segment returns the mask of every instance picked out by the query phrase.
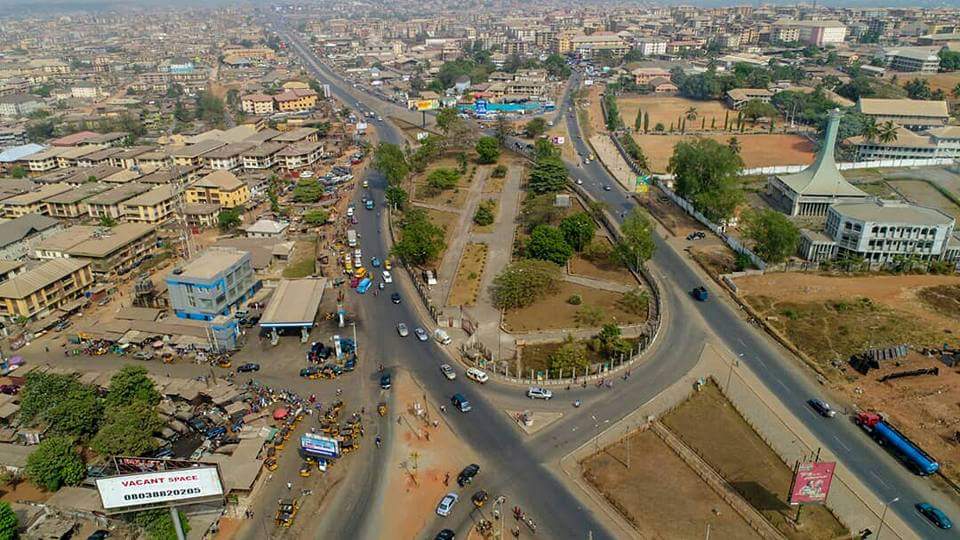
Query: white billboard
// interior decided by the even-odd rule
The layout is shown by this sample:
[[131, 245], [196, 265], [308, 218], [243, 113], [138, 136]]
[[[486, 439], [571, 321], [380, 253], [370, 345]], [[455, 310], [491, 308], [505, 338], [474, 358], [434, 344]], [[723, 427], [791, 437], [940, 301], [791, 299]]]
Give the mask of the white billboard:
[[96, 483], [104, 510], [118, 510], [126, 507], [183, 503], [192, 500], [225, 495], [216, 466], [202, 466], [169, 471], [132, 474], [97, 479]]

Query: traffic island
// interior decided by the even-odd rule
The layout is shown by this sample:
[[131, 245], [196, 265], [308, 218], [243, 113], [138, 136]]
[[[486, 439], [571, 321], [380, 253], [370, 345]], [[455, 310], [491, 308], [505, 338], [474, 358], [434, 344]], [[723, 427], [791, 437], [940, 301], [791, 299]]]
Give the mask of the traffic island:
[[504, 411], [519, 428], [523, 432], [528, 435], [532, 435], [540, 431], [544, 428], [563, 417], [563, 412], [520, 410], [508, 410]]

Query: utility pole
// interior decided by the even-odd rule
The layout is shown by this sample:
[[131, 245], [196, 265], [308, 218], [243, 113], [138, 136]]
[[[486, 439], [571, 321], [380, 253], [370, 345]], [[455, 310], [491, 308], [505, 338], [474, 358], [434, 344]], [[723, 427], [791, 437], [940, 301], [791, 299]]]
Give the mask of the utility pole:
[[170, 513], [171, 517], [175, 530], [176, 535], [178, 540], [185, 540], [185, 536], [179, 516], [179, 513], [176, 507], [170, 507]]
[[357, 357], [359, 357], [359, 347], [357, 337], [356, 323], [355, 322], [351, 322], [353, 333], [354, 348], [354, 352]]
[[891, 500], [886, 502], [881, 515], [880, 522], [875, 539], [875, 540], [879, 540], [884, 524], [885, 516], [890, 505], [899, 501], [901, 497], [897, 496]]

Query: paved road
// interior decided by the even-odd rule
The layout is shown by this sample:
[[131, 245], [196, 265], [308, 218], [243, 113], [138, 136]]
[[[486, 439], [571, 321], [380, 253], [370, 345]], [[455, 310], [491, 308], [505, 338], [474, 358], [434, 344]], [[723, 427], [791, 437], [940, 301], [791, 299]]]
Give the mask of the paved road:
[[[825, 420], [812, 413], [805, 404], [808, 398], [824, 394], [815, 380], [793, 358], [754, 327], [735, 309], [724, 301], [694, 302], [685, 292], [703, 283], [703, 279], [677, 251], [657, 236], [657, 251], [651, 266], [665, 284], [664, 301], [668, 306], [658, 357], [635, 368], [629, 381], [619, 382], [613, 391], [595, 393], [592, 389], [561, 392], [562, 399], [583, 399], [585, 405], [537, 434], [529, 445], [524, 443], [493, 404], [516, 390], [489, 384], [483, 395], [467, 393], [476, 406], [471, 421], [457, 423], [458, 430], [481, 454], [512, 456], [503, 466], [513, 493], [525, 493], [541, 523], [548, 516], [556, 530], [572, 537], [601, 529], [591, 516], [585, 522], [578, 502], [558, 485], [540, 463], [549, 463], [586, 442], [607, 424], [620, 419], [686, 373], [695, 361], [702, 342], [717, 336], [746, 363], [780, 399], [844, 464], [882, 500], [901, 499], [889, 509], [908, 522], [922, 538], [952, 538], [952, 534], [933, 528], [911, 508], [914, 502], [928, 500], [958, 517], [960, 510], [943, 494], [935, 491], [930, 481], [911, 474], [849, 421]], [[598, 199], [604, 201], [616, 217], [636, 206], [631, 197], [613, 180], [599, 162], [580, 165], [568, 164], [572, 176], [584, 179], [584, 187]], [[437, 388], [445, 385], [435, 368], [444, 356], [433, 353], [429, 362], [404, 363], [419, 380], [442, 398], [453, 392]], [[318, 77], [330, 83], [343, 100], [354, 101], [337, 79], [302, 47], [295, 47]], [[579, 135], [578, 115], [566, 115], [569, 100], [565, 98], [559, 105], [578, 154], [592, 153]], [[377, 125], [378, 130], [388, 142], [400, 142], [400, 134], [389, 125]], [[557, 495], [537, 505], [537, 494], [546, 490]], [[376, 190], [383, 189], [383, 178], [378, 178], [371, 184]], [[403, 311], [404, 320], [416, 320], [413, 312]], [[407, 358], [406, 349], [393, 349]], [[392, 333], [392, 320], [386, 330]]]

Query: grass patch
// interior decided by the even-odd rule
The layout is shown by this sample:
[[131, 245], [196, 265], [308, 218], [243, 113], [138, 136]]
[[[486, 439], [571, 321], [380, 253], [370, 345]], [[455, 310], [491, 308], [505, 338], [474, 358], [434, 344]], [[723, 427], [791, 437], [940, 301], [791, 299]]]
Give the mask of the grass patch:
[[[620, 293], [592, 288], [570, 282], [560, 281], [557, 292], [527, 307], [505, 312], [504, 321], [507, 330], [515, 332], [526, 332], [553, 329], [563, 329], [599, 326], [605, 323], [615, 323], [620, 325], [644, 323], [647, 314], [633, 314], [622, 309], [619, 304], [622, 294]], [[602, 310], [602, 322], [598, 325], [590, 325], [582, 324], [577, 314], [586, 308]], [[574, 294], [581, 295], [582, 305], [573, 305], [566, 301]]]
[[926, 305], [935, 311], [960, 320], [960, 285], [940, 285], [942, 286], [927, 287], [919, 291], [918, 296]]
[[487, 257], [488, 245], [481, 243], [468, 243], [466, 245], [447, 299], [447, 305], [451, 306], [466, 305], [473, 305], [476, 301], [479, 292]]
[[467, 189], [457, 188], [450, 190], [438, 190], [424, 183], [415, 183], [413, 199], [415, 201], [433, 205], [444, 206], [459, 209], [463, 207], [466, 201], [468, 194]]
[[308, 277], [315, 273], [315, 243], [312, 241], [297, 241], [295, 245], [289, 261], [283, 271], [283, 277], [292, 279]]

